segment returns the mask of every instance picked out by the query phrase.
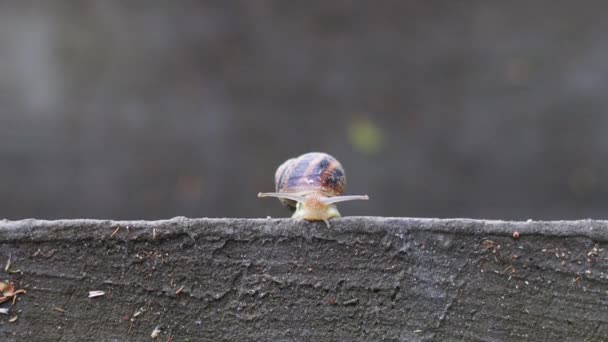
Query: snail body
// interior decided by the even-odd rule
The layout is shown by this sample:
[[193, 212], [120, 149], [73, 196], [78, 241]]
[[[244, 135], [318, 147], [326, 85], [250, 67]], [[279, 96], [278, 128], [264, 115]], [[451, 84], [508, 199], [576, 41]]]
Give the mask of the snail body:
[[345, 196], [346, 179], [343, 167], [335, 158], [325, 153], [313, 152], [304, 154], [296, 158], [289, 159], [279, 166], [275, 174], [275, 193], [259, 193], [257, 197], [276, 197], [285, 205], [295, 210], [292, 218], [299, 220], [306, 220], [313, 221], [322, 220], [330, 227], [328, 219], [341, 216], [334, 203], [353, 200], [369, 200], [368, 195], [355, 195]]

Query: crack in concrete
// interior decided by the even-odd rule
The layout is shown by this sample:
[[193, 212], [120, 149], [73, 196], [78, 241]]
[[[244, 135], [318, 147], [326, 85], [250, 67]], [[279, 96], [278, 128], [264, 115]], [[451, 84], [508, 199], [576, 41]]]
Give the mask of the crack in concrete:
[[[453, 283], [457, 284], [452, 294], [447, 297], [449, 297], [448, 301], [446, 305], [442, 311], [439, 316], [439, 320], [435, 326], [433, 330], [436, 331], [440, 330], [441, 326], [445, 321], [454, 303], [458, 298], [460, 294], [461, 289], [465, 286], [467, 282], [463, 281], [458, 284], [460, 278], [463, 276], [465, 268], [464, 263], [458, 267], [458, 272], [454, 278]], [[435, 337], [435, 333], [433, 332], [431, 337], [433, 338]]]

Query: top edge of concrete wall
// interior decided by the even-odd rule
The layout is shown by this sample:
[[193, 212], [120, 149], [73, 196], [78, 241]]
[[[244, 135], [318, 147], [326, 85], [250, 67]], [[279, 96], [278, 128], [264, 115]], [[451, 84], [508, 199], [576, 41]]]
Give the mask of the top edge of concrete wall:
[[299, 222], [286, 218], [277, 219], [225, 218], [196, 218], [176, 217], [165, 220], [150, 221], [140, 220], [120, 221], [91, 219], [47, 220], [27, 219], [15, 221], [0, 220], [0, 240], [26, 238], [31, 240], [42, 239], [68, 239], [76, 237], [105, 235], [123, 227], [130, 232], [129, 238], [144, 239], [154, 233], [154, 238], [167, 234], [183, 233], [192, 234], [220, 233], [225, 234], [246, 234], [313, 235], [333, 233], [345, 234], [349, 232], [390, 233], [406, 233], [410, 231], [427, 231], [454, 234], [477, 235], [511, 235], [516, 231], [522, 237], [533, 235], [572, 237], [587, 237], [597, 241], [608, 241], [608, 220], [540, 221], [512, 221], [454, 218], [444, 219], [430, 218], [382, 217], [345, 217], [331, 220], [331, 228], [327, 228], [322, 222]]

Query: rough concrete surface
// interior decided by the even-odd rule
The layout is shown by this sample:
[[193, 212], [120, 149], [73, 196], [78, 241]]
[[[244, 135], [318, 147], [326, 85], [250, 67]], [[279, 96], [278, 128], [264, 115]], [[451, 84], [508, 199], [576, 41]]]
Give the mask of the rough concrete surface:
[[[38, 220], [0, 221], [0, 249], [1, 279], [27, 291], [12, 306], [11, 299], [0, 306], [10, 310], [8, 315], [0, 314], [0, 340], [11, 341], [148, 341], [157, 326], [160, 330], [158, 341], [235, 341], [306, 340], [317, 341], [390, 340], [415, 341], [462, 340], [471, 341], [544, 340], [601, 341], [608, 337], [607, 221], [510, 222], [457, 219], [351, 217], [334, 220], [330, 230], [322, 223], [296, 222], [289, 219], [196, 219], [176, 218], [164, 221]], [[89, 291], [105, 291], [104, 297], [88, 298]], [[515, 231], [519, 233], [519, 239], [512, 238]]]

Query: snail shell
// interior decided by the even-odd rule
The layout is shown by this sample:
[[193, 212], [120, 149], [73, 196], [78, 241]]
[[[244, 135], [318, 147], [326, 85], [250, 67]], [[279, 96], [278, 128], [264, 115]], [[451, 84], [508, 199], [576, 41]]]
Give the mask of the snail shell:
[[328, 219], [340, 216], [334, 203], [353, 200], [367, 200], [369, 196], [344, 196], [346, 181], [345, 173], [341, 164], [333, 157], [325, 153], [312, 152], [288, 160], [279, 166], [275, 174], [275, 193], [260, 193], [257, 197], [277, 197], [285, 205], [295, 210], [292, 218], [310, 220], [323, 220], [329, 226]]
[[[340, 196], [345, 193], [346, 179], [343, 167], [334, 157], [325, 153], [311, 152], [288, 160], [279, 166], [275, 174], [275, 189], [277, 193], [289, 193], [303, 195], [314, 192], [318, 192], [326, 197], [331, 197]], [[288, 199], [280, 198], [281, 202], [286, 205], [295, 209], [296, 205], [296, 201]]]

